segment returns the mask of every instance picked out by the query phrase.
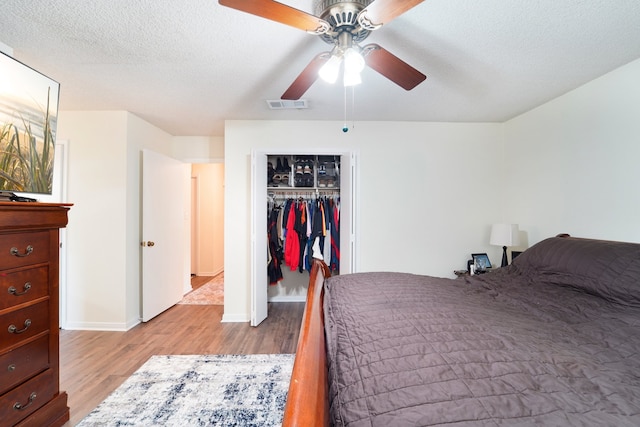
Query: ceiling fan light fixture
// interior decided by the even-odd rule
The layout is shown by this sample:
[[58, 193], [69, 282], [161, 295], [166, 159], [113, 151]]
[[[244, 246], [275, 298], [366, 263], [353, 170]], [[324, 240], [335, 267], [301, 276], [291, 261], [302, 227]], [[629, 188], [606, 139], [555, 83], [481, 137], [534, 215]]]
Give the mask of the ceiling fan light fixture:
[[344, 54], [344, 75], [343, 80], [344, 86], [354, 86], [359, 84], [362, 82], [360, 73], [361, 73], [365, 66], [365, 61], [362, 55], [354, 48], [348, 48]]
[[[424, 1], [425, 0], [314, 0], [315, 15], [277, 1], [269, 0], [218, 0], [218, 4], [319, 35], [323, 41], [333, 46], [332, 53], [323, 52], [315, 56], [283, 94], [281, 100], [298, 100], [319, 77], [330, 83], [335, 83], [342, 71], [345, 86], [361, 83], [360, 71], [367, 66], [406, 90], [410, 90], [425, 80], [426, 76], [413, 67], [374, 43], [362, 48], [358, 47], [371, 33]], [[362, 55], [363, 50], [366, 54], [366, 64]], [[345, 65], [341, 66], [344, 59]]]
[[336, 55], [331, 55], [330, 59], [321, 67], [318, 73], [321, 78], [328, 83], [332, 84], [336, 82], [339, 74], [342, 58]]
[[365, 65], [365, 61], [363, 57], [356, 49], [352, 47], [347, 49], [344, 54], [345, 71], [351, 73], [360, 73], [364, 69]]

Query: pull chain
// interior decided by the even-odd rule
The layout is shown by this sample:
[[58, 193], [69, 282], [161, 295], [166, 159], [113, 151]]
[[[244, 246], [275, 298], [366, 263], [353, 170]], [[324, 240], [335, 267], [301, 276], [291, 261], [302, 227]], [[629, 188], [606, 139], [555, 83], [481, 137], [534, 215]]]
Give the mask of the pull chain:
[[[347, 122], [347, 88], [345, 85], [344, 90], [344, 124], [342, 130], [345, 134], [349, 129]], [[355, 86], [351, 86], [351, 105], [352, 123], [351, 128], [355, 128]]]
[[343, 101], [344, 107], [344, 124], [342, 130], [344, 133], [348, 132], [347, 119], [347, 88], [348, 87], [344, 86], [343, 97], [344, 97]]
[[355, 86], [353, 86], [351, 87], [352, 99], [352, 106], [351, 110], [352, 118], [352, 124], [351, 128], [353, 129], [355, 126]]

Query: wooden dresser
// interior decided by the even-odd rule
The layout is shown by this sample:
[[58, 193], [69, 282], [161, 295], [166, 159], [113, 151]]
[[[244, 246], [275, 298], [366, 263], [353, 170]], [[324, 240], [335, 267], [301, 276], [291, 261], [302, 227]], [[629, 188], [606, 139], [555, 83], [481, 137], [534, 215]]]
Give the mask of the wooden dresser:
[[61, 426], [70, 418], [66, 392], [59, 391], [59, 229], [67, 225], [67, 213], [70, 205], [38, 203], [0, 202], [0, 426]]

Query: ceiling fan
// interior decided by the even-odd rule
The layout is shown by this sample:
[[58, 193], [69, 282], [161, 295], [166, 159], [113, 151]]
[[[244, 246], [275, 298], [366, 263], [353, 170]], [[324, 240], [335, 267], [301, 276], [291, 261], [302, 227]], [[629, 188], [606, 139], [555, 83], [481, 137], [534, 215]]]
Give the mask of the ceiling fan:
[[361, 47], [357, 44], [368, 38], [369, 34], [425, 0], [354, 0], [350, 1], [332, 0], [313, 0], [318, 17], [292, 7], [272, 0], [219, 0], [219, 4], [294, 27], [319, 36], [327, 43], [333, 45], [333, 50], [316, 55], [280, 98], [288, 100], [297, 100], [309, 89], [319, 76], [328, 81], [335, 81], [342, 67], [345, 87], [359, 83], [360, 73], [365, 64], [406, 90], [410, 90], [426, 79], [425, 75], [380, 46], [374, 43]]

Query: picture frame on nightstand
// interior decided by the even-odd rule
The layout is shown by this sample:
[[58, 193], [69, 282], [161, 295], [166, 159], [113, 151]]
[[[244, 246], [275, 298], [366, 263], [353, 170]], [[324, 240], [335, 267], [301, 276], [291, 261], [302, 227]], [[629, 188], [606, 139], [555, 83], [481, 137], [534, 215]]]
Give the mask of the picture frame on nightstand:
[[487, 254], [485, 253], [476, 253], [471, 255], [473, 256], [472, 257], [474, 265], [478, 265], [479, 266], [481, 271], [483, 271], [492, 268], [492, 266], [489, 258]]

